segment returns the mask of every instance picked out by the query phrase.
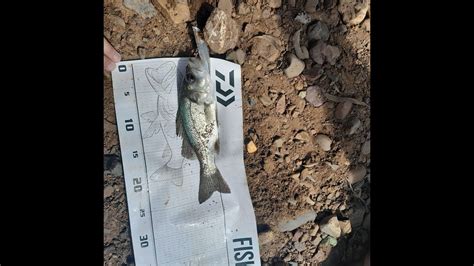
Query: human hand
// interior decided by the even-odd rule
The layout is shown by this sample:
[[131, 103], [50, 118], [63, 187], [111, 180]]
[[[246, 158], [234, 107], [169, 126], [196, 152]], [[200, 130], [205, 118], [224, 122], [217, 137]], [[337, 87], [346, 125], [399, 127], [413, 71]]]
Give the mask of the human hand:
[[117, 63], [121, 60], [121, 56], [120, 55], [104, 37], [104, 71], [110, 72], [111, 71], [115, 69]]

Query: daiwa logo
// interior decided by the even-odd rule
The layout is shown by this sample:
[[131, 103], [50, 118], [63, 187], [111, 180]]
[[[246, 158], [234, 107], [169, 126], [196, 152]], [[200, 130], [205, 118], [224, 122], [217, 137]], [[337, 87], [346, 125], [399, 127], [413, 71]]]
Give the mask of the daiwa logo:
[[[218, 93], [217, 97], [217, 101], [221, 104], [226, 107], [230, 104], [235, 101], [235, 97], [234, 95], [226, 100], [225, 99], [225, 98], [233, 93], [232, 87], [233, 89], [234, 87], [234, 70], [230, 71], [228, 74], [228, 80], [227, 78], [228, 83], [226, 83], [226, 76], [218, 71], [216, 69], [215, 73], [217, 77], [216, 82], [216, 92]], [[225, 89], [226, 85], [230, 86], [226, 91]]]

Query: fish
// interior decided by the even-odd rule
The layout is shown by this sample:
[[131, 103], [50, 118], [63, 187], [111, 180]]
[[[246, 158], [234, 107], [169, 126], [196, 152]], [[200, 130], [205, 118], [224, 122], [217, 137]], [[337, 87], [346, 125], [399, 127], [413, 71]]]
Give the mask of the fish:
[[204, 41], [200, 36], [200, 31], [197, 27], [193, 27], [196, 42], [199, 56], [190, 58], [186, 67], [186, 72], [183, 84], [178, 90], [178, 109], [176, 117], [176, 134], [183, 139], [181, 154], [188, 159], [199, 159], [200, 175], [198, 198], [199, 205], [210, 198], [214, 192], [227, 193], [231, 193], [230, 189], [216, 165], [215, 160], [216, 156], [219, 152], [218, 119], [217, 120], [216, 97], [212, 85], [210, 73], [210, 59], [208, 47]]

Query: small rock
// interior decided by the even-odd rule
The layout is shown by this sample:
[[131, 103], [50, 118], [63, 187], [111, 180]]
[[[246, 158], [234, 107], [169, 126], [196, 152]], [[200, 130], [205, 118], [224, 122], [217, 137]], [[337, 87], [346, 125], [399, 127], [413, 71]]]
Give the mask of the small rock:
[[335, 46], [329, 45], [320, 40], [321, 41], [318, 41], [316, 45], [310, 49], [309, 54], [310, 52], [310, 57], [317, 63], [321, 65], [326, 61], [332, 65], [336, 63], [338, 58], [340, 57], [341, 53], [339, 48]]
[[298, 263], [294, 262], [288, 262], [288, 265], [291, 266], [298, 266]]
[[361, 165], [359, 166], [358, 166], [349, 170], [348, 173], [348, 180], [351, 185], [356, 183], [362, 181], [366, 175], [367, 171], [365, 167]]
[[307, 94], [306, 91], [300, 91], [298, 94], [299, 97], [303, 99], [305, 98]]
[[303, 71], [305, 67], [305, 63], [293, 54], [290, 54], [289, 57], [290, 63], [288, 67], [284, 70], [284, 72], [288, 78], [293, 78], [299, 76]]
[[304, 243], [305, 242], [310, 238], [310, 237], [308, 233], [304, 233], [302, 237], [301, 238], [300, 242]]
[[264, 106], [268, 106], [272, 104], [273, 104], [273, 102], [269, 96], [265, 95], [261, 96], [260, 95], [259, 99], [262, 103]]
[[141, 17], [145, 19], [154, 17], [157, 13], [156, 9], [155, 8], [150, 2], [150, 0], [123, 0], [123, 5], [127, 8], [139, 14]]
[[272, 231], [269, 231], [265, 232], [258, 234], [259, 243], [262, 245], [264, 245], [270, 243], [274, 240], [274, 233]]
[[277, 139], [272, 143], [278, 148], [281, 148], [283, 146], [284, 140], [281, 138], [279, 138]]
[[353, 103], [348, 101], [344, 101], [337, 104], [335, 111], [335, 115], [336, 119], [342, 120], [345, 119], [352, 109]]
[[218, 8], [222, 10], [228, 14], [230, 15], [232, 12], [234, 5], [234, 1], [232, 0], [219, 0], [218, 7]]
[[293, 46], [295, 50], [296, 56], [300, 59], [305, 59], [309, 58], [309, 53], [307, 47], [303, 46], [301, 46], [300, 39], [300, 37], [301, 29], [296, 31], [292, 38]]
[[328, 26], [324, 23], [320, 21], [319, 20], [316, 24], [312, 25], [308, 28], [307, 36], [309, 41], [316, 40], [320, 40], [327, 41], [329, 38], [329, 30]]
[[118, 26], [122, 28], [125, 28], [126, 26], [125, 22], [121, 17], [113, 15], [106, 15], [106, 18], [110, 20], [111, 23]]
[[304, 84], [301, 80], [299, 81], [295, 84], [295, 89], [298, 91], [300, 91], [304, 89]]
[[339, 221], [339, 225], [341, 229], [341, 233], [342, 235], [346, 235], [350, 233], [351, 233], [352, 230], [350, 220], [345, 220], [343, 221]]
[[326, 100], [320, 87], [315, 85], [316, 86], [311, 86], [307, 88], [306, 93], [305, 99], [311, 104], [315, 107], [320, 107], [325, 101]]
[[298, 241], [299, 239], [303, 234], [303, 232], [299, 230], [293, 235], [292, 240], [294, 242]]
[[247, 150], [249, 154], [255, 153], [257, 150], [257, 148], [254, 142], [252, 141], [250, 141], [247, 145]]
[[270, 62], [272, 62], [276, 61], [279, 57], [281, 52], [281, 47], [280, 40], [270, 35], [265, 35], [261, 36], [257, 36], [252, 39], [252, 42], [254, 42], [252, 46], [252, 53], [256, 54], [261, 57], [262, 57]]
[[323, 151], [329, 151], [331, 148], [332, 141], [327, 135], [321, 134], [317, 134], [315, 138], [315, 140], [316, 142]]
[[323, 51], [324, 51], [326, 44], [322, 41], [318, 41], [316, 45], [312, 47], [309, 51], [310, 56], [312, 60], [320, 65], [322, 65], [325, 61], [325, 59]]
[[300, 242], [296, 242], [294, 245], [295, 249], [299, 252], [301, 252], [305, 250], [306, 250], [306, 248], [305, 244]]
[[322, 239], [321, 235], [317, 235], [312, 241], [312, 244], [317, 247], [320, 243], [322, 240]]
[[312, 19], [311, 18], [306, 12], [302, 12], [298, 14], [295, 18], [296, 21], [302, 23], [302, 24], [306, 24], [310, 22], [311, 22]]
[[337, 240], [336, 238], [329, 235], [321, 241], [322, 246], [323, 245], [327, 245], [326, 244], [331, 246], [333, 247], [337, 245]]
[[246, 54], [242, 49], [237, 49], [235, 52], [235, 58], [237, 63], [241, 65], [245, 62]]
[[316, 8], [318, 4], [319, 0], [306, 0], [305, 6], [304, 7], [305, 11], [309, 13], [313, 13], [316, 12]]
[[268, 5], [272, 8], [278, 8], [282, 5], [282, 1], [280, 0], [268, 0]]
[[311, 142], [311, 137], [308, 132], [304, 131], [297, 133], [295, 137], [295, 139], [305, 142]]
[[249, 13], [250, 12], [250, 8], [245, 2], [239, 1], [240, 2], [238, 6], [238, 14], [240, 15], [244, 15]]
[[109, 197], [113, 194], [114, 190], [115, 189], [111, 186], [107, 186], [104, 190], [104, 198], [108, 198]]
[[262, 69], [262, 65], [260, 63], [258, 66], [257, 64], [256, 70], [258, 71]]
[[283, 260], [286, 262], [289, 262], [291, 259], [291, 254], [287, 254], [289, 255], [285, 256]]
[[282, 114], [285, 112], [286, 106], [285, 95], [282, 95], [278, 101], [276, 105], [276, 106], [275, 110], [276, 108], [277, 113]]
[[365, 0], [361, 1], [363, 3], [356, 3], [359, 1], [353, 0], [340, 0], [338, 7], [338, 10], [342, 17], [344, 23], [349, 26], [356, 25], [362, 22], [366, 16], [369, 9], [369, 0]]
[[298, 262], [302, 262], [304, 259], [302, 255], [303, 254], [298, 254], [296, 260]]
[[323, 53], [325, 55], [326, 59], [331, 65], [335, 65], [338, 58], [340, 57], [341, 53], [340, 49], [338, 47], [330, 45], [326, 45], [326, 47]]
[[369, 140], [365, 142], [364, 143], [361, 148], [361, 152], [363, 155], [367, 155], [370, 154], [370, 140]]
[[356, 118], [354, 118], [351, 122], [351, 127], [349, 131], [349, 135], [353, 135], [358, 130], [362, 124], [360, 119]]
[[180, 24], [191, 20], [190, 9], [187, 0], [152, 0], [155, 6], [163, 15], [169, 19], [175, 24]]
[[315, 224], [310, 231], [310, 236], [316, 236], [316, 235], [319, 230], [319, 225]]
[[318, 262], [323, 262], [328, 256], [328, 255], [324, 250], [320, 249], [319, 249], [317, 253], [313, 256], [313, 259], [317, 261]]
[[366, 30], [368, 32], [370, 32], [370, 24], [371, 26], [370, 21], [370, 19], [365, 19], [365, 20], [362, 25], [362, 28]]
[[262, 18], [264, 19], [268, 19], [271, 15], [271, 9], [269, 8], [265, 8], [262, 12]]
[[341, 229], [339, 223], [339, 222], [336, 216], [331, 216], [330, 218], [325, 220], [320, 226], [321, 231], [335, 238], [339, 238], [341, 234]]
[[277, 228], [280, 232], [291, 231], [310, 221], [314, 221], [316, 217], [316, 213], [313, 209], [305, 211], [293, 218], [288, 220], [288, 219], [282, 221], [278, 224]]
[[316, 201], [315, 203], [309, 196], [305, 198], [305, 201], [312, 206], [315, 205]]
[[236, 22], [232, 19], [230, 15], [216, 7], [213, 11], [207, 21], [204, 30], [204, 37], [209, 47], [212, 51], [216, 53], [221, 54], [225, 53], [227, 50], [232, 49], [236, 46], [239, 38], [239, 28]]

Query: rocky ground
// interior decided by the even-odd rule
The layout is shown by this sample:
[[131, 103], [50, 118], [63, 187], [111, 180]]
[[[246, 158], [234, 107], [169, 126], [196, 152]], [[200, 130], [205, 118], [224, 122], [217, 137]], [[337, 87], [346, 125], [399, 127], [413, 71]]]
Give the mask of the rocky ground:
[[[193, 1], [189, 6], [185, 0], [174, 0], [175, 7], [161, 6], [162, 0], [106, 0], [104, 6], [105, 24], [104, 35], [121, 54], [124, 60], [169, 56], [192, 56], [195, 50], [189, 25], [195, 21], [203, 30], [214, 57], [224, 58], [241, 64], [242, 70], [244, 110], [245, 162], [249, 186], [259, 228], [259, 237], [262, 262], [273, 264], [285, 262], [291, 264], [342, 265], [361, 265], [369, 248], [370, 222], [370, 11], [368, 0], [279, 0]], [[104, 213], [104, 257], [106, 265], [133, 264], [130, 236], [110, 76], [104, 75], [105, 170]]]

